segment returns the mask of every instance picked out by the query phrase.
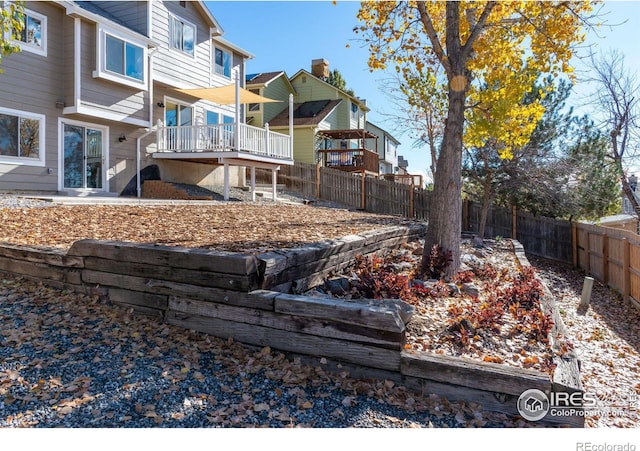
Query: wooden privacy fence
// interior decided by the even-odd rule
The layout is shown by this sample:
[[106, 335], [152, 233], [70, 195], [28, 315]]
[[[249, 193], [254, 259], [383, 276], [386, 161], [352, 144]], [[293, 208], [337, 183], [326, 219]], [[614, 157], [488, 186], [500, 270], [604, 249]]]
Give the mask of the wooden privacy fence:
[[[278, 173], [278, 183], [283, 184], [291, 191], [296, 192], [304, 196], [312, 197], [343, 204], [350, 207], [376, 213], [398, 215], [422, 220], [426, 220], [428, 216], [430, 192], [408, 184], [402, 184], [357, 173], [351, 173], [319, 165], [296, 162], [293, 166], [282, 166]], [[272, 171], [256, 169], [256, 183], [271, 183]]]
[[640, 236], [632, 232], [620, 229], [607, 228], [588, 224], [579, 223], [573, 225], [573, 265], [584, 270], [584, 271], [621, 294], [625, 300], [630, 302], [640, 309]]
[[[572, 264], [616, 290], [640, 309], [640, 236], [631, 232], [533, 215], [524, 211], [493, 206], [489, 208], [485, 230], [485, 237], [500, 237], [518, 239], [528, 254]], [[416, 187], [311, 164], [297, 163], [282, 167], [278, 174], [279, 182], [290, 190], [306, 196], [327, 200], [375, 213], [396, 215], [427, 221], [429, 212], [431, 192]], [[482, 205], [465, 199], [462, 209], [462, 231], [471, 233], [478, 232]], [[259, 183], [271, 183], [271, 171], [256, 170], [256, 178]]]

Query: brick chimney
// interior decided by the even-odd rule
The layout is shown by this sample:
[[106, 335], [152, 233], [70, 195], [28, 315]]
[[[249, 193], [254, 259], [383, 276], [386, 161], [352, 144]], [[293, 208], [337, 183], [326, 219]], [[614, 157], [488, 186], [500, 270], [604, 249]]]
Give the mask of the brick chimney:
[[313, 59], [311, 67], [311, 73], [315, 76], [321, 79], [325, 79], [329, 77], [329, 62], [324, 59]]

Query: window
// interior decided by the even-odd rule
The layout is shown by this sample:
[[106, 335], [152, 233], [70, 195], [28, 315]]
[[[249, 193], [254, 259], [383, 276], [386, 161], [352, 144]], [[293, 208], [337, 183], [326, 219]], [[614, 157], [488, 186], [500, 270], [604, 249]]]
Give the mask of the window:
[[6, 109], [0, 109], [0, 162], [8, 164], [18, 164], [38, 166], [44, 166], [44, 151], [41, 146], [44, 136], [44, 115], [29, 113]]
[[231, 54], [220, 49], [216, 48], [215, 50], [215, 72], [226, 77], [231, 78]]
[[108, 71], [121, 75], [139, 80], [144, 82], [144, 49], [138, 46], [107, 34], [105, 46], [105, 66]]
[[29, 10], [24, 10], [22, 18], [23, 25], [21, 35], [17, 37], [17, 43], [23, 51], [27, 51], [41, 55], [45, 57], [47, 53], [46, 44], [46, 33], [47, 17]]
[[134, 36], [124, 36], [100, 25], [98, 31], [97, 66], [98, 70], [94, 71], [93, 76], [105, 79], [143, 90], [147, 90], [147, 47], [142, 41], [136, 41]]
[[357, 104], [352, 102], [351, 105], [351, 116], [352, 120], [359, 120], [359, 115], [358, 113], [359, 109]]
[[[253, 103], [248, 106], [250, 112], [260, 111], [260, 103]], [[260, 90], [258, 89], [250, 89], [249, 91], [254, 94], [259, 95], [260, 95]]]
[[170, 101], [166, 102], [165, 118], [166, 126], [192, 126], [193, 108], [190, 106], [175, 103]]
[[193, 56], [194, 54], [194, 45], [196, 33], [196, 27], [188, 22], [187, 22], [182, 19], [171, 16], [171, 47], [179, 50]]
[[206, 124], [209, 125], [215, 125], [219, 123], [219, 114], [215, 112], [210, 111], [206, 111]]

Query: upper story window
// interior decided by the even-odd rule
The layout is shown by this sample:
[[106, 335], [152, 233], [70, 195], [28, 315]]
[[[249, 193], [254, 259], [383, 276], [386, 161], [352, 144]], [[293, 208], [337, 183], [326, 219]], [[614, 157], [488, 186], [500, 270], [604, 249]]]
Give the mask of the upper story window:
[[[252, 103], [248, 105], [248, 107], [249, 111], [253, 112], [260, 111], [260, 103]], [[254, 94], [260, 95], [260, 90], [258, 89], [250, 89], [249, 91]]]
[[192, 56], [194, 55], [194, 47], [196, 32], [196, 26], [180, 18], [171, 15], [170, 19], [171, 35], [170, 40], [171, 40], [170, 44], [172, 48], [179, 50]]
[[215, 68], [215, 72], [226, 77], [231, 78], [231, 54], [219, 48], [215, 48], [214, 52], [215, 52], [214, 60]]
[[21, 33], [16, 42], [22, 50], [38, 54], [43, 56], [47, 56], [47, 17], [41, 14], [25, 9], [22, 15], [22, 21], [23, 25]]
[[359, 108], [357, 104], [352, 102], [351, 105], [351, 119], [355, 121], [358, 121], [359, 119]]
[[98, 27], [98, 35], [97, 64], [98, 70], [92, 74], [96, 77], [103, 78], [130, 86], [142, 89], [146, 89], [147, 70], [147, 46], [140, 42], [136, 42], [132, 37], [125, 37], [102, 26]]
[[105, 47], [105, 66], [108, 71], [121, 75], [143, 81], [144, 79], [144, 51], [143, 47], [138, 46], [108, 34], [107, 33]]
[[0, 108], [0, 163], [11, 164], [17, 164], [37, 166], [44, 166], [45, 162], [44, 157], [44, 150], [41, 145], [44, 140], [44, 129], [45, 119], [44, 115], [37, 114], [8, 109]]

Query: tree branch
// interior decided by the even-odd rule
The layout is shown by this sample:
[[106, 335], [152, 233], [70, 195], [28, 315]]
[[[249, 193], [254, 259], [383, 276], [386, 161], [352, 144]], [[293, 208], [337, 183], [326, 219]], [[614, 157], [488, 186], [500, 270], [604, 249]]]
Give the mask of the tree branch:
[[487, 21], [492, 10], [496, 5], [496, 1], [489, 1], [486, 5], [482, 12], [480, 17], [476, 23], [474, 24], [473, 29], [466, 43], [462, 47], [461, 52], [461, 56], [464, 62], [468, 59], [472, 51], [473, 44], [478, 38], [482, 32], [485, 28]]
[[451, 76], [451, 68], [449, 60], [440, 42], [437, 34], [425, 5], [425, 1], [418, 1], [417, 6], [422, 24], [429, 39], [431, 41], [432, 47], [438, 59], [444, 68], [448, 78]]

